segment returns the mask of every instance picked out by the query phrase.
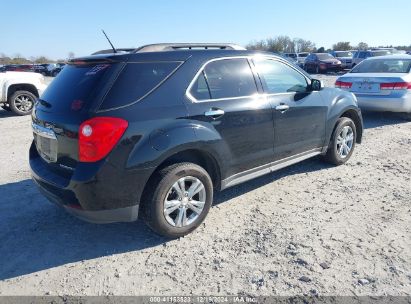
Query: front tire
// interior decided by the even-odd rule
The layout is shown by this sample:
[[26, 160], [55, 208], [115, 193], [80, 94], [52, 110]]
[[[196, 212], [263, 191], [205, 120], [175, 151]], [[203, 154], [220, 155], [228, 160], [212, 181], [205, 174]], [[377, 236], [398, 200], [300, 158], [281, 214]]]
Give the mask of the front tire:
[[8, 102], [12, 111], [16, 114], [21, 116], [30, 114], [34, 106], [35, 101], [36, 97], [32, 92], [20, 90], [15, 92], [10, 96]]
[[357, 137], [357, 133], [355, 124], [351, 118], [343, 117], [338, 120], [336, 126], [332, 135], [328, 149], [326, 155], [324, 156], [324, 160], [332, 164], [337, 165], [341, 165], [348, 161], [353, 153]]
[[158, 234], [172, 238], [182, 237], [190, 233], [198, 227], [204, 220], [212, 204], [213, 198], [213, 184], [208, 172], [196, 164], [190, 163], [179, 163], [164, 168], [157, 172], [154, 177], [149, 183], [148, 188], [143, 197], [143, 209], [144, 219], [149, 227]]

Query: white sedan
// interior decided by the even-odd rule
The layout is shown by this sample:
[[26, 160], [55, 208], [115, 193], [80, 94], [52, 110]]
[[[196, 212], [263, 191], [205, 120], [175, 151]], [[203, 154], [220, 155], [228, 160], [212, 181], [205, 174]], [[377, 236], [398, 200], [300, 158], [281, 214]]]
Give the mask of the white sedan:
[[380, 111], [401, 112], [406, 113], [407, 117], [411, 120], [411, 55], [401, 54], [403, 55], [394, 55], [377, 57], [366, 59], [354, 68], [348, 73], [338, 78], [335, 84], [336, 87], [353, 93], [357, 98], [359, 107], [365, 110], [376, 111]]

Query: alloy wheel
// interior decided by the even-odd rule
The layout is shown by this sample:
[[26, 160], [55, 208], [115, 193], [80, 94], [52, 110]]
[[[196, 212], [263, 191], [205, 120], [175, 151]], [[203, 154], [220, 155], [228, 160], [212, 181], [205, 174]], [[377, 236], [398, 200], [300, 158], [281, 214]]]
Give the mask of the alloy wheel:
[[337, 138], [337, 151], [340, 157], [342, 158], [346, 158], [350, 153], [353, 146], [354, 140], [354, 134], [353, 130], [350, 126], [347, 126], [343, 127], [339, 134]]
[[172, 186], [168, 192], [164, 201], [164, 214], [165, 218], [169, 224], [175, 227], [182, 227], [190, 225], [198, 219], [204, 208], [206, 201], [206, 191], [204, 185], [197, 177], [187, 176], [181, 178], [176, 182]]
[[24, 94], [20, 94], [15, 97], [14, 102], [15, 107], [20, 111], [25, 113], [31, 111], [34, 105], [34, 100], [31, 96]]

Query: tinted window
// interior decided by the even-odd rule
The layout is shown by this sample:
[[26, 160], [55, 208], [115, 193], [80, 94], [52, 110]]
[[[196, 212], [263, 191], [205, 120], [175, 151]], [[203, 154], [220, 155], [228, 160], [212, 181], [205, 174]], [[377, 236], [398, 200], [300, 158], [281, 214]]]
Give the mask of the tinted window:
[[255, 62], [258, 71], [267, 89], [270, 94], [276, 93], [297, 92], [305, 92], [307, 89], [307, 82], [305, 77], [301, 74], [292, 68], [280, 62], [272, 60], [260, 60]]
[[83, 109], [88, 107], [92, 102], [94, 97], [104, 89], [107, 77], [110, 77], [117, 66], [117, 64], [72, 65], [70, 64], [65, 67], [53, 81], [42, 95], [41, 99], [46, 102], [45, 105], [54, 111], [71, 111], [73, 103], [79, 104]]
[[102, 105], [101, 109], [106, 109], [113, 108], [130, 104], [140, 99], [149, 93], [172, 73], [180, 64], [180, 62], [149, 62], [145, 63], [128, 63], [119, 76], [107, 95]]
[[364, 61], [353, 69], [350, 73], [409, 73], [411, 68], [411, 60], [389, 59], [384, 60], [380, 59], [369, 59]]
[[254, 78], [249, 65], [247, 59], [225, 59], [223, 60], [213, 61], [206, 65], [204, 72], [208, 83], [211, 96], [212, 99], [216, 99], [225, 98], [247, 96], [257, 93], [257, 90]]
[[194, 83], [190, 91], [190, 94], [197, 100], [204, 100], [211, 99], [210, 93], [207, 84], [204, 74], [204, 72], [202, 72]]

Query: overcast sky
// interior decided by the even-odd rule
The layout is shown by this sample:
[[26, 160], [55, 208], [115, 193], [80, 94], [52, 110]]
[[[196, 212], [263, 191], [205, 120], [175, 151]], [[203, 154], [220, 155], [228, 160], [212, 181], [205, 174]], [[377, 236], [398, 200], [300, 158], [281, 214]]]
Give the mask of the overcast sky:
[[19, 54], [27, 57], [44, 55], [54, 59], [66, 58], [70, 50], [79, 56], [89, 54], [97, 50], [110, 47], [99, 30], [104, 28], [116, 47], [133, 47], [149, 43], [166, 42], [232, 42], [245, 45], [251, 41], [281, 35], [303, 38], [314, 41], [317, 47], [330, 47], [337, 41], [351, 41], [353, 46], [362, 41], [374, 46], [383, 45], [411, 45], [411, 0], [399, 0], [389, 1], [383, 0], [305, 1], [297, 0], [293, 1], [257, 0], [253, 1], [209, 0], [200, 1], [188, 0], [152, 0], [148, 1], [130, 0], [82, 0], [64, 1], [42, 0], [11, 0], [2, 1], [0, 23], [0, 52], [12, 56]]

